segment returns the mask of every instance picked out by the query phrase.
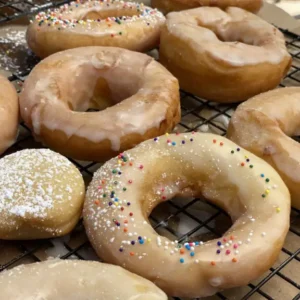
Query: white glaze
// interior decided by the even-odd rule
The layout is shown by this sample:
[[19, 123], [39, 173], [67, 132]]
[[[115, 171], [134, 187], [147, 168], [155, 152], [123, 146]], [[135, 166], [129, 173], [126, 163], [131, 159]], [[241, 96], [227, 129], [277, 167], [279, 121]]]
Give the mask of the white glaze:
[[[103, 165], [95, 174], [87, 192], [83, 216], [88, 236], [95, 250], [102, 259], [111, 263], [120, 265], [153, 280], [170, 295], [182, 297], [202, 297], [211, 295], [222, 289], [245, 284], [261, 275], [273, 263], [273, 259], [278, 253], [288, 229], [289, 224], [290, 198], [289, 192], [280, 177], [268, 164], [224, 138], [216, 135], [195, 133], [196, 134], [169, 135], [145, 142]], [[177, 243], [157, 234], [146, 219], [156, 205], [177, 195], [200, 195], [216, 204], [220, 204], [230, 215], [234, 223], [222, 238], [202, 243], [182, 244], [183, 254]], [[178, 230], [183, 234], [188, 231], [180, 222]], [[270, 183], [278, 185], [278, 189], [269, 191], [268, 187]], [[126, 158], [126, 165], [121, 164], [123, 158]], [[262, 240], [261, 232], [267, 232]], [[145, 257], [140, 257], [141, 252], [146, 253]], [[109, 243], [114, 236], [114, 244]], [[94, 203], [96, 198], [100, 204]]]
[[[228, 137], [250, 151], [256, 154], [264, 159], [274, 167], [282, 177], [289, 188], [292, 196], [292, 205], [300, 210], [300, 161], [299, 157], [300, 149], [300, 145], [294, 140], [289, 137], [300, 136], [300, 87], [289, 87], [287, 88], [282, 88], [261, 94], [248, 100], [238, 107], [231, 120], [228, 133]], [[275, 189], [277, 185], [269, 185]]]
[[[120, 150], [122, 137], [135, 133], [142, 136], [150, 129], [154, 128], [158, 129], [166, 117], [167, 110], [177, 101], [176, 106], [179, 110], [179, 97], [178, 90], [170, 91], [170, 84], [174, 85], [175, 79], [160, 65], [148, 56], [116, 48], [88, 47], [83, 51], [76, 49], [70, 50], [54, 55], [43, 61], [35, 68], [26, 81], [20, 97], [21, 113], [26, 122], [31, 123], [35, 134], [38, 136], [42, 135], [41, 128], [43, 126], [52, 131], [63, 131], [68, 139], [75, 135], [95, 143], [99, 143], [105, 140], [109, 140], [113, 151]], [[99, 78], [106, 84], [109, 91], [112, 103], [117, 104], [99, 112], [84, 113], [89, 107]], [[55, 67], [47, 67], [50, 63], [55, 63]], [[75, 74], [75, 76], [68, 76], [68, 74]], [[174, 93], [175, 97], [170, 93]]]
[[210, 55], [215, 59], [231, 64], [233, 66], [255, 65], [259, 63], [265, 63], [278, 64], [289, 55], [286, 49], [283, 35], [273, 26], [256, 16], [239, 8], [231, 7], [224, 11], [215, 7], [203, 7], [195, 9], [174, 13], [170, 13], [167, 18], [167, 25], [170, 32], [181, 39], [184, 42], [191, 44], [198, 53]]
[[22, 265], [1, 273], [0, 276], [1, 298], [7, 300], [55, 300], [64, 300], [68, 299], [77, 300], [89, 299], [102, 300], [167, 300], [167, 296], [151, 282], [145, 279], [118, 267], [97, 262], [72, 260], [59, 260], [55, 259], [38, 263]]

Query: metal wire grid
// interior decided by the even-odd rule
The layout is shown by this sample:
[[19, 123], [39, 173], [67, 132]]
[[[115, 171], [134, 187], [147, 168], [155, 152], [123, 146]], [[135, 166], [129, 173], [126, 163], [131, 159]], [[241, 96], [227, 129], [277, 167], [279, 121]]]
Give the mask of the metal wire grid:
[[[188, 240], [207, 240], [221, 236], [232, 224], [227, 214], [213, 204], [200, 199], [174, 199], [155, 208], [150, 218], [153, 227], [160, 233], [181, 242]], [[278, 261], [263, 277], [245, 287], [219, 293], [210, 299], [246, 300], [251, 298], [252, 300], [269, 299], [296, 300], [300, 299], [300, 279], [299, 275], [300, 249], [300, 211], [293, 208], [291, 215], [291, 227], [285, 244]], [[83, 226], [80, 222], [74, 231], [67, 238], [51, 240], [0, 242], [0, 271], [20, 264], [44, 260], [51, 255], [51, 251], [58, 247], [60, 259], [98, 259], [91, 247], [85, 235]], [[210, 131], [225, 136], [228, 121], [237, 105], [219, 105], [204, 100], [182, 91], [181, 95], [182, 111], [182, 119], [176, 130], [181, 132], [196, 131]], [[10, 21], [25, 17], [42, 10], [70, 2], [55, 0], [50, 1], [42, 0], [0, 0], [0, 27]], [[288, 49], [293, 57], [293, 65], [288, 75], [283, 81], [281, 86], [300, 86], [300, 37], [282, 29], [286, 37]], [[18, 141], [3, 155], [27, 148], [37, 148], [42, 146], [34, 141], [29, 130], [25, 125], [21, 123]], [[24, 68], [13, 72], [9, 79], [18, 89], [32, 68], [39, 61], [31, 54], [26, 60], [27, 64]], [[85, 162], [70, 160], [79, 168], [87, 184], [91, 179], [93, 173], [100, 165], [92, 162]], [[0, 42], [0, 54], [4, 51]], [[299, 137], [294, 139], [300, 141]]]

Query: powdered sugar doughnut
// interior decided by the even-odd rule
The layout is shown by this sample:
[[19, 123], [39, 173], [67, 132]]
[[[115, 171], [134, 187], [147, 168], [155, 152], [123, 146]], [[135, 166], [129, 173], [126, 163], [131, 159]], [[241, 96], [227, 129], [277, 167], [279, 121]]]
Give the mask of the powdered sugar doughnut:
[[116, 0], [90, 0], [86, 1], [76, 1], [64, 5], [57, 9], [46, 12], [40, 12], [32, 23], [28, 28], [27, 35], [27, 41], [30, 48], [40, 57], [45, 57], [56, 52], [67, 49], [85, 46], [107, 46], [125, 48], [131, 50], [144, 52], [155, 48], [159, 42], [160, 30], [165, 21], [164, 16], [159, 11], [146, 6], [142, 3], [127, 2]]
[[[287, 188], [275, 170], [265, 162], [225, 138], [216, 135], [195, 133], [189, 134], [164, 136], [147, 141], [109, 161], [95, 173], [87, 192], [83, 215], [88, 237], [99, 256], [107, 262], [119, 265], [154, 282], [170, 296], [194, 298], [209, 296], [223, 289], [245, 285], [265, 272], [274, 262], [280, 251], [289, 228], [290, 196]], [[157, 234], [150, 225], [148, 217], [153, 209], [160, 203], [177, 196], [201, 196], [225, 209], [231, 217], [234, 223], [222, 238], [201, 244], [195, 241], [181, 245]]]
[[80, 172], [64, 157], [50, 150], [44, 149], [32, 149], [30, 150], [25, 150], [6, 156], [0, 160], [0, 239], [35, 239], [52, 237], [64, 235], [72, 230], [78, 221], [81, 214], [84, 196], [84, 183]]

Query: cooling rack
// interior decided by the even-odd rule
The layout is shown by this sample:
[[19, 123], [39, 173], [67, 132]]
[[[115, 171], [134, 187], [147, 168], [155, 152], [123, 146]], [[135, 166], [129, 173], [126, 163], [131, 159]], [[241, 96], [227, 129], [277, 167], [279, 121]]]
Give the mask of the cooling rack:
[[[58, 0], [47, 1], [43, 0], [0, 0], [0, 73], [5, 74], [19, 91], [23, 83], [33, 66], [39, 61], [28, 49], [25, 42], [25, 30], [31, 16], [40, 11], [70, 2]], [[291, 226], [285, 243], [277, 262], [261, 277], [247, 286], [226, 291], [205, 299], [214, 300], [220, 299], [237, 300], [261, 300], [265, 299], [296, 300], [300, 299], [300, 211], [292, 208], [291, 217]], [[204, 241], [221, 236], [232, 224], [227, 214], [213, 204], [200, 199], [184, 199], [176, 198], [161, 205], [152, 212], [150, 220], [155, 230], [161, 234], [183, 242], [187, 240], [200, 240]], [[59, 257], [63, 259], [78, 259], [99, 260], [89, 243], [84, 232], [81, 221], [72, 233], [64, 237], [49, 240], [27, 241], [0, 241], [0, 272], [20, 264], [41, 261], [51, 257]], [[181, 90], [182, 120], [175, 130], [181, 132], [195, 131], [208, 132], [225, 135], [228, 124], [236, 105], [220, 105], [206, 101]], [[282, 82], [280, 86], [300, 86], [300, 36], [295, 35], [283, 29], [289, 51], [293, 57], [293, 63], [288, 75]], [[35, 142], [26, 126], [21, 124], [18, 140], [4, 155], [26, 148], [39, 148], [43, 146]], [[71, 160], [83, 174], [86, 184], [91, 180], [94, 171], [98, 169], [100, 165], [92, 162], [86, 162]], [[179, 298], [169, 298], [175, 300], [184, 300]], [[300, 143], [300, 137], [294, 138]]]

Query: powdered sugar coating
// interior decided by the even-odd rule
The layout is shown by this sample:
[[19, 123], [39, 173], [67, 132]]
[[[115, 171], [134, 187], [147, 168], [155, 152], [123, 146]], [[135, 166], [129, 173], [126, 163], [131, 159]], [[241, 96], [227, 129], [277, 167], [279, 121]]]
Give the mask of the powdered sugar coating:
[[[56, 213], [60, 215], [59, 222], [64, 223], [71, 215], [78, 214], [77, 210], [82, 204], [82, 200], [84, 192], [84, 186], [82, 178], [79, 172], [68, 159], [48, 149], [27, 149], [7, 156], [0, 160], [0, 236], [4, 235], [4, 238], [10, 238], [5, 234], [14, 230], [13, 228], [19, 228], [20, 238], [22, 238], [22, 229], [28, 225], [37, 226], [42, 231], [46, 231], [55, 235], [59, 233], [56, 221]], [[64, 206], [70, 207], [65, 211]]]

